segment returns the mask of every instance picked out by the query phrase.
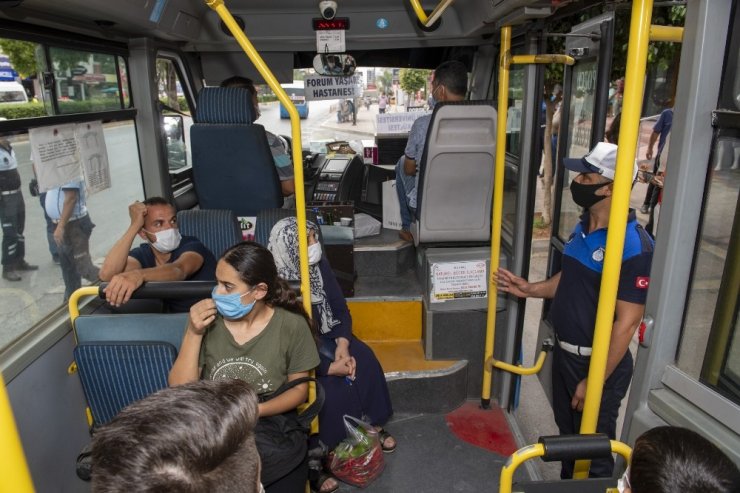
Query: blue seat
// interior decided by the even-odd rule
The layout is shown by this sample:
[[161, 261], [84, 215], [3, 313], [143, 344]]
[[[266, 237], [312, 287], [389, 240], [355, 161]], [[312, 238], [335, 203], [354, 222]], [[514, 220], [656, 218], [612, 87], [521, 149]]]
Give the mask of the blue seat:
[[196, 237], [212, 252], [217, 260], [229, 248], [242, 240], [242, 233], [236, 216], [233, 211], [229, 210], [194, 209], [177, 212], [177, 221], [181, 234]]
[[108, 422], [124, 407], [156, 391], [166, 387], [168, 374], [176, 358], [177, 352], [172, 344], [164, 342], [82, 342], [74, 350], [74, 355], [84, 392], [89, 405], [95, 427]]
[[253, 123], [255, 116], [251, 93], [247, 89], [235, 88], [206, 87], [199, 92], [195, 123], [191, 128], [191, 139], [194, 182], [201, 209], [229, 209], [239, 216], [256, 216], [259, 210], [269, 208], [278, 208], [284, 204], [279, 179], [263, 126]]

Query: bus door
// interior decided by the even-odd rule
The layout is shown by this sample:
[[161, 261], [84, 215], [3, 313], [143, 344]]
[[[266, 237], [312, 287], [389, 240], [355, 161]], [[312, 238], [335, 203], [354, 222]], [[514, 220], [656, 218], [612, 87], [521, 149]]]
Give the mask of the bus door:
[[[563, 248], [583, 211], [572, 201], [569, 189], [570, 180], [574, 177], [561, 166], [563, 157], [582, 157], [598, 142], [603, 140], [606, 126], [614, 27], [614, 13], [609, 12], [575, 26], [566, 38], [565, 53], [575, 58], [576, 62], [573, 67], [565, 67], [560, 130], [558, 143], [553, 195], [553, 219], [549, 247], [549, 254], [546, 274], [548, 278], [560, 271]], [[547, 338], [554, 340], [552, 329], [547, 319], [551, 302], [545, 300], [539, 330], [537, 347], [541, 347], [542, 341]], [[551, 366], [552, 358], [548, 358], [544, 369], [538, 374], [546, 394], [551, 402]]]

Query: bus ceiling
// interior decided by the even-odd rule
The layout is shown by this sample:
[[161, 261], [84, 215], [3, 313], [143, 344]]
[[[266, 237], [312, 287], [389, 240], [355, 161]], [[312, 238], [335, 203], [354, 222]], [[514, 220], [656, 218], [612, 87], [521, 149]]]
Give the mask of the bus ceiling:
[[[14, 1], [0, 0], [0, 18], [75, 31], [81, 34], [118, 41], [127, 41], [135, 37], [153, 37], [167, 41], [178, 42], [184, 51], [205, 52], [238, 51], [238, 47], [215, 13], [201, 0], [131, 0], [124, 2], [112, 2], [108, 0], [54, 0]], [[422, 25], [410, 0], [354, 0], [350, 2], [339, 1], [336, 16], [349, 18], [350, 28], [346, 33], [347, 49], [352, 53], [363, 50], [377, 50], [442, 46], [462, 46], [481, 43], [503, 25], [516, 25], [552, 15], [555, 10], [575, 3], [568, 0], [455, 0], [443, 10], [440, 23], [427, 28]], [[232, 14], [243, 22], [245, 31], [256, 48], [261, 51], [316, 52], [316, 36], [311, 19], [320, 18], [319, 0], [272, 0], [268, 2], [255, 2], [251, 0], [228, 0], [227, 5]], [[426, 1], [423, 6], [428, 15], [439, 3]], [[75, 12], [75, 18], [68, 17], [70, 10]]]

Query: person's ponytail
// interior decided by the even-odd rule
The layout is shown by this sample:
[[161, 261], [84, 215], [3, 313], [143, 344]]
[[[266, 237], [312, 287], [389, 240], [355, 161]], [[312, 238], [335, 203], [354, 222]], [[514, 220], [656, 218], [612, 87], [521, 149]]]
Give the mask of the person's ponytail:
[[314, 337], [317, 338], [317, 334], [316, 325], [304, 308], [302, 302], [299, 301], [295, 293], [290, 287], [286, 281], [278, 276], [275, 280], [267, 296], [267, 303], [273, 306], [277, 306], [285, 309], [291, 312], [302, 316], [308, 324]]

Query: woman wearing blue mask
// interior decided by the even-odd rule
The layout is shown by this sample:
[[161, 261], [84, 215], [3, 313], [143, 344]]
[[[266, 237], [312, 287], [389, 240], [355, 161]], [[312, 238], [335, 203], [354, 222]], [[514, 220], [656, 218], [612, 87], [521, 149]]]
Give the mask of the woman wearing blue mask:
[[[311, 221], [307, 222], [309, 272], [313, 319], [318, 328], [321, 362], [316, 372], [317, 379], [325, 391], [326, 400], [319, 414], [319, 439], [331, 450], [346, 436], [343, 420], [345, 414], [366, 420], [378, 429], [382, 447], [385, 452], [393, 452], [396, 447], [396, 440], [382, 428], [393, 412], [383, 369], [372, 351], [366, 344], [352, 335], [352, 320], [344, 297], [328, 262], [322, 255], [321, 245], [317, 239], [318, 227]], [[289, 217], [279, 221], [272, 229], [268, 247], [274, 256], [279, 275], [283, 278], [291, 280], [300, 280], [296, 217]], [[312, 484], [314, 491], [324, 493], [335, 491], [339, 484], [325, 472], [321, 470]]]
[[[235, 378], [246, 381], [252, 385], [259, 396], [264, 397], [272, 393], [285, 383], [309, 375], [309, 371], [319, 365], [319, 358], [309, 318], [284, 280], [278, 277], [273, 257], [267, 249], [253, 242], [244, 242], [229, 248], [218, 262], [216, 269], [217, 286], [213, 290], [212, 298], [203, 300], [193, 305], [179, 354], [169, 375], [169, 385], [177, 385], [203, 378], [213, 380]], [[291, 411], [306, 401], [308, 385], [303, 383], [259, 404], [259, 417], [273, 416]], [[292, 492], [303, 491], [307, 475], [305, 462], [273, 484], [265, 486], [268, 492]]]

